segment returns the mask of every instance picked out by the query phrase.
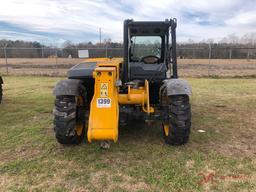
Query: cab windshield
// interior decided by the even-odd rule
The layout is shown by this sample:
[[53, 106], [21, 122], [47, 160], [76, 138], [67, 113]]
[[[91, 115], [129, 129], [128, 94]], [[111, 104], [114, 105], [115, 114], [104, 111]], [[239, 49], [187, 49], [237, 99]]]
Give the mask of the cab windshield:
[[141, 59], [147, 56], [154, 56], [159, 58], [160, 60], [161, 56], [161, 46], [162, 40], [160, 36], [132, 36], [131, 41], [131, 53], [130, 57], [132, 61], [141, 61]]

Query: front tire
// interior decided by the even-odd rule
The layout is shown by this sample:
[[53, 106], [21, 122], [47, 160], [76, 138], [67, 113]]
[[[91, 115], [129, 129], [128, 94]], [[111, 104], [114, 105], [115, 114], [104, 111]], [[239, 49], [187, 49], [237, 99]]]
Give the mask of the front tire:
[[170, 96], [167, 98], [168, 106], [168, 120], [163, 122], [163, 131], [164, 139], [167, 144], [174, 145], [182, 145], [188, 142], [190, 133], [191, 125], [191, 107], [189, 101], [189, 96], [187, 95], [173, 95], [175, 96]]
[[54, 126], [55, 136], [57, 140], [60, 144], [78, 144], [82, 142], [84, 138], [85, 134], [85, 115], [83, 111], [84, 105], [84, 98], [81, 96], [57, 96], [55, 101], [54, 116]]

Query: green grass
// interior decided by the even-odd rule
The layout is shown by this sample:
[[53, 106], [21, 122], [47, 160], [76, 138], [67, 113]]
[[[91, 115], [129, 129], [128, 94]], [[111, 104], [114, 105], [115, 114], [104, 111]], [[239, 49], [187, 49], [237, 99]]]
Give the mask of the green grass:
[[[53, 87], [60, 78], [16, 76], [6, 76], [4, 87], [4, 100], [0, 107], [0, 191], [145, 191], [256, 191], [256, 169], [255, 152], [256, 140], [255, 136], [256, 124], [256, 79], [188, 79], [193, 88], [193, 95], [191, 99], [193, 115], [193, 121], [190, 141], [187, 145], [179, 147], [166, 146], [162, 139], [162, 133], [159, 123], [149, 125], [140, 123], [120, 129], [119, 142], [112, 144], [110, 150], [101, 150], [98, 143], [89, 144], [85, 142], [77, 146], [63, 146], [57, 143], [54, 137], [52, 121], [52, 110], [54, 98], [51, 94]], [[198, 129], [204, 129], [206, 133], [198, 133]]]

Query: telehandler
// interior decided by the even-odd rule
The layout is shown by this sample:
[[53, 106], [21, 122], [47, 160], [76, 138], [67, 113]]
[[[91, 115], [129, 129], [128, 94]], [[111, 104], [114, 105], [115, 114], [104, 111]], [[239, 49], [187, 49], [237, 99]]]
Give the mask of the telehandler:
[[176, 52], [176, 29], [177, 23], [175, 18], [162, 21], [144, 21], [124, 20], [123, 43], [124, 46], [123, 59], [117, 58], [100, 58], [88, 59], [81, 63], [71, 68], [68, 72], [68, 78], [57, 83], [54, 89], [53, 93], [56, 98], [53, 112], [54, 116], [54, 129], [57, 141], [62, 144], [77, 144], [81, 142], [86, 134], [88, 142], [97, 141], [118, 141], [119, 122], [126, 122], [128, 116], [136, 116], [141, 119], [150, 120], [157, 120], [161, 121], [164, 141], [168, 144], [175, 145], [181, 145], [187, 143], [190, 135], [191, 119], [191, 109], [189, 101], [189, 96], [191, 93], [191, 86], [184, 80], [178, 79]]

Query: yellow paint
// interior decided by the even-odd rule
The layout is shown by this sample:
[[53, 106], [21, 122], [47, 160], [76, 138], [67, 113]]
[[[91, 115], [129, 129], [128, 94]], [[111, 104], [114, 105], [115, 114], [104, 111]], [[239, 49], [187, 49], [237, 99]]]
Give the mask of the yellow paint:
[[164, 123], [163, 126], [165, 136], [168, 136], [169, 134], [169, 125], [166, 123]]
[[83, 61], [85, 62], [97, 62], [98, 65], [101, 64], [107, 65], [111, 63], [113, 64], [114, 62], [114, 64], [118, 63], [122, 63], [123, 59], [121, 58], [110, 58], [112, 59], [108, 58], [88, 58]]
[[82, 136], [81, 135], [83, 131], [83, 125], [84, 124], [80, 123], [76, 125], [76, 132], [78, 136]]
[[[119, 116], [118, 95], [118, 91], [116, 85], [115, 87], [115, 82], [117, 78], [117, 73], [118, 67], [97, 67], [94, 72], [93, 75], [95, 79], [94, 95], [91, 103], [89, 121], [87, 136], [90, 143], [93, 140], [112, 140], [116, 143], [118, 136], [118, 122]], [[102, 97], [101, 93], [102, 85], [108, 83], [108, 90], [107, 97]], [[110, 103], [105, 103], [105, 101], [110, 101]]]
[[119, 104], [135, 104], [140, 105], [143, 111], [149, 114], [154, 112], [154, 108], [150, 106], [149, 95], [149, 85], [147, 80], [145, 80], [145, 85], [136, 89], [128, 85], [128, 94], [119, 94], [119, 87], [116, 86], [116, 81], [119, 80], [119, 69], [121, 65], [122, 60], [119, 58], [115, 59], [101, 58], [96, 59], [87, 59], [86, 62], [97, 62], [97, 66], [93, 74], [95, 80], [94, 91], [94, 95], [91, 102], [90, 109], [89, 122], [87, 134], [88, 140], [90, 143], [94, 140], [112, 140], [116, 142], [118, 138], [118, 132], [119, 110]]
[[[84, 129], [83, 124], [84, 123], [76, 123], [76, 133], [78, 136], [82, 136], [81, 135], [83, 131], [83, 127]], [[83, 106], [84, 102], [83, 104], [83, 99], [80, 95], [79, 97], [76, 97], [77, 106]]]
[[126, 94], [119, 94], [118, 96], [118, 100], [120, 104], [141, 104], [143, 111], [149, 114], [154, 112], [154, 108], [150, 107], [149, 94], [149, 89], [148, 82], [149, 81], [145, 80], [145, 87], [139, 87], [139, 89], [132, 89], [129, 84], [128, 89], [128, 93]]

